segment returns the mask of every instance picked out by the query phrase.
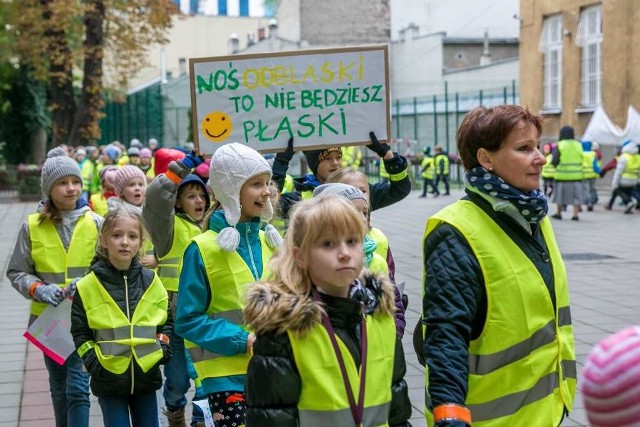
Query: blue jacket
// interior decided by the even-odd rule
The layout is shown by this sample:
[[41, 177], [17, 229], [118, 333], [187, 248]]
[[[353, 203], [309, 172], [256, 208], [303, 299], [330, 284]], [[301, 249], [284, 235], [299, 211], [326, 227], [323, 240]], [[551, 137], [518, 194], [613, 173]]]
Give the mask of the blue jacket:
[[[221, 318], [213, 319], [208, 316], [206, 312], [211, 300], [210, 288], [203, 260], [198, 246], [192, 241], [187, 247], [184, 253], [180, 279], [175, 324], [175, 331], [185, 339], [195, 343], [202, 347], [223, 355], [232, 355], [246, 352], [248, 333], [239, 326]], [[256, 271], [252, 271], [255, 281], [259, 280], [263, 270], [261, 247], [259, 236], [260, 218], [254, 218], [251, 222], [237, 223], [236, 228], [240, 234], [240, 241], [237, 251], [248, 266], [252, 265], [249, 254], [252, 253]], [[202, 391], [207, 394], [224, 391], [244, 391], [245, 375], [238, 375], [226, 377], [205, 379], [202, 383]], [[224, 228], [229, 226], [221, 209], [212, 214], [209, 224], [209, 229], [218, 232]]]

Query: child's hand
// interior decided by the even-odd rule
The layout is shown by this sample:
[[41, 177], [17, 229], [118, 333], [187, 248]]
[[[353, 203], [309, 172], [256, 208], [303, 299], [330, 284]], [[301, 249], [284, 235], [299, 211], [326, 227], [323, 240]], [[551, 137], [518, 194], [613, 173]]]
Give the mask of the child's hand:
[[250, 333], [247, 338], [246, 351], [246, 353], [250, 354], [252, 351], [253, 345], [255, 341], [256, 337], [255, 334], [251, 333]]
[[152, 254], [148, 255], [146, 255], [141, 258], [141, 264], [145, 267], [151, 269], [155, 268], [158, 266], [158, 262], [156, 257]]

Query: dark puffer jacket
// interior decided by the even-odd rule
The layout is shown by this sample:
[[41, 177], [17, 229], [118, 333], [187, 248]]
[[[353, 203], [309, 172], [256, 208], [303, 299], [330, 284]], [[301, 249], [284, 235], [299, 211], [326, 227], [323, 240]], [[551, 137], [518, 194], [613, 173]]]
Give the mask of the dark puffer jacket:
[[[299, 425], [297, 406], [301, 391], [301, 379], [294, 358], [287, 330], [302, 331], [307, 330], [320, 321], [320, 306], [309, 296], [300, 297], [289, 293], [282, 293], [267, 284], [260, 283], [253, 286], [249, 292], [244, 314], [246, 322], [252, 325], [257, 335], [247, 373], [246, 394], [247, 409], [245, 422], [247, 427], [269, 426], [274, 427], [295, 427]], [[338, 337], [345, 343], [358, 367], [360, 363], [360, 325], [362, 317], [361, 303], [365, 303], [365, 312], [370, 315], [379, 304], [393, 309], [393, 286], [386, 280], [373, 280], [369, 276], [360, 283], [367, 283], [367, 290], [355, 290], [350, 298], [340, 298], [322, 294], [322, 302]], [[404, 379], [406, 367], [401, 341], [397, 338], [392, 379], [392, 397], [389, 418], [389, 426], [410, 426], [411, 407], [407, 385]], [[269, 390], [264, 389], [266, 384], [270, 385]]]
[[[97, 358], [94, 349], [89, 350], [83, 357], [84, 364], [91, 377], [91, 389], [94, 395], [100, 396], [136, 394], [143, 394], [152, 392], [162, 387], [162, 377], [159, 365], [167, 362], [171, 356], [170, 346], [162, 343], [163, 357], [158, 364], [144, 373], [133, 357], [132, 364], [123, 374], [114, 374], [103, 367]], [[143, 267], [137, 260], [133, 261], [129, 271], [118, 271], [107, 260], [101, 260], [90, 267], [121, 310], [126, 314], [128, 300], [130, 316], [132, 316], [141, 298], [154, 279], [154, 272]], [[95, 341], [94, 330], [89, 327], [86, 312], [80, 294], [76, 292], [72, 307], [71, 322], [71, 331], [76, 348], [88, 341]], [[157, 327], [157, 333], [170, 337], [173, 321], [169, 312], [166, 323]], [[127, 276], [128, 299], [125, 295], [125, 285], [124, 276]]]

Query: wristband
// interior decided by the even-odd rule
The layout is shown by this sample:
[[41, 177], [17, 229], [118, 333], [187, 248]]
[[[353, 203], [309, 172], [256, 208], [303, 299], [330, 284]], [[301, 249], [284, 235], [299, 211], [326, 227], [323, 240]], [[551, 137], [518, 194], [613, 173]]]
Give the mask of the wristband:
[[178, 184], [181, 182], [181, 178], [171, 170], [167, 170], [165, 173], [165, 176], [169, 179], [176, 184]]
[[169, 344], [170, 342], [170, 340], [168, 336], [164, 334], [157, 334], [157, 339], [162, 342], [166, 344]]
[[45, 285], [45, 283], [38, 281], [36, 281], [30, 286], [28, 292], [29, 296], [33, 298], [34, 296], [35, 290], [38, 286]]
[[470, 410], [466, 407], [462, 405], [449, 403], [450, 404], [442, 404], [435, 407], [433, 411], [434, 419], [434, 423], [443, 420], [456, 420], [464, 422], [470, 426], [472, 425], [471, 420], [471, 415]]

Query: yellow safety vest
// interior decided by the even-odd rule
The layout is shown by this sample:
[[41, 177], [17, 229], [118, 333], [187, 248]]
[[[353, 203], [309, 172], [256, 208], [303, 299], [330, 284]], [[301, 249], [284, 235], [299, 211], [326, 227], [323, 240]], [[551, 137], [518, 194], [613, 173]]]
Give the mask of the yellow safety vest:
[[[31, 243], [31, 255], [34, 262], [35, 273], [43, 282], [56, 284], [62, 288], [66, 287], [73, 279], [84, 275], [88, 269], [95, 253], [96, 244], [98, 237], [98, 231], [91, 212], [87, 212], [77, 220], [72, 234], [68, 249], [66, 252], [64, 246], [53, 223], [49, 218], [39, 223], [40, 213], [31, 214], [27, 218]], [[31, 314], [36, 316], [42, 313], [48, 304], [32, 301], [31, 308]]]
[[424, 169], [428, 164], [428, 168], [424, 170], [421, 174], [422, 177], [426, 179], [433, 179], [434, 175], [434, 158], [430, 156], [425, 156], [422, 161], [421, 164], [421, 169]]
[[301, 199], [304, 200], [308, 200], [313, 198], [313, 190], [305, 190], [301, 192]]
[[287, 193], [292, 192], [295, 190], [295, 186], [294, 181], [292, 176], [287, 174], [284, 181], [283, 188], [281, 193], [283, 194]]
[[622, 173], [622, 178], [633, 180], [638, 180], [639, 176], [640, 168], [640, 154], [622, 153], [623, 156], [625, 156], [626, 160], [625, 170]]
[[377, 245], [376, 248], [375, 253], [379, 254], [383, 258], [386, 260], [388, 258], [389, 244], [388, 239], [384, 233], [378, 228], [372, 227], [366, 234], [375, 241]]
[[389, 277], [389, 268], [385, 258], [381, 257], [378, 253], [374, 252], [372, 259], [368, 267], [367, 267], [371, 272], [384, 274]]
[[[484, 277], [487, 300], [487, 316], [482, 334], [469, 345], [469, 366], [468, 389], [465, 405], [471, 410], [473, 427], [558, 425], [565, 409], [571, 410], [574, 398], [576, 382], [576, 369], [575, 352], [569, 304], [566, 271], [548, 217], [540, 225], [553, 267], [556, 307], [554, 311], [548, 289], [535, 267], [524, 253], [483, 210], [470, 201], [461, 200], [442, 210], [428, 220], [424, 238], [443, 222], [450, 224], [464, 235], [479, 263]], [[433, 425], [432, 413], [425, 411], [429, 426]], [[426, 375], [428, 391], [428, 369]]]
[[[243, 327], [242, 309], [244, 305], [244, 298], [250, 284], [256, 281], [246, 263], [237, 252], [227, 252], [221, 249], [216, 241], [218, 233], [208, 230], [192, 239], [197, 245], [207, 272], [207, 277], [210, 288], [211, 300], [206, 313], [212, 318], [222, 318]], [[188, 352], [198, 377], [201, 381], [208, 378], [223, 377], [246, 374], [250, 355], [246, 353], [238, 354], [231, 356], [225, 356], [205, 349], [192, 342], [185, 340], [185, 346]], [[266, 267], [268, 261], [273, 254], [273, 250], [267, 245], [263, 230], [259, 234], [261, 243], [263, 270], [262, 278], [268, 277], [269, 273]]]
[[582, 180], [583, 149], [581, 143], [575, 140], [562, 140], [558, 142], [558, 148], [560, 155], [559, 163], [556, 167], [555, 178], [556, 181], [578, 181]]
[[106, 199], [102, 193], [95, 193], [90, 196], [90, 200], [93, 211], [102, 216], [105, 216], [108, 212], [108, 205]]
[[93, 179], [95, 168], [94, 164], [88, 159], [85, 159], [82, 164], [81, 170], [82, 180], [83, 180], [82, 191], [95, 191], [92, 187]]
[[[317, 324], [303, 338], [294, 332], [288, 331], [295, 361], [301, 380], [301, 389], [298, 405], [299, 426], [307, 427], [332, 427], [353, 426], [354, 424], [344, 383], [329, 335], [323, 325]], [[396, 332], [393, 317], [389, 315], [367, 315], [366, 319], [368, 352], [365, 382], [363, 427], [388, 426], [391, 397], [392, 376], [395, 354], [395, 346]], [[359, 377], [359, 370], [343, 341], [336, 335], [337, 342], [345, 363], [347, 374], [356, 400], [360, 388]]]
[[198, 226], [179, 216], [174, 216], [173, 239], [171, 248], [167, 254], [158, 260], [157, 272], [164, 286], [167, 291], [178, 292], [180, 270], [179, 265], [184, 251], [192, 239], [203, 231]]
[[[154, 273], [154, 278], [151, 284], [145, 291], [132, 314], [123, 312], [92, 271], [77, 283], [77, 291], [82, 299], [89, 327], [94, 330], [95, 342], [88, 341], [79, 347], [78, 352], [81, 358], [90, 348], [94, 348], [96, 356], [103, 367], [112, 373], [121, 374], [128, 370], [133, 357], [143, 371], [147, 372], [161, 360], [163, 353], [157, 337], [157, 327], [164, 324], [167, 320], [168, 296], [159, 278]], [[126, 276], [125, 278], [125, 296], [128, 296]]]
[[583, 153], [583, 162], [582, 166], [583, 170], [583, 179], [594, 179], [599, 176], [593, 168], [593, 163], [596, 158], [596, 151], [587, 151]]
[[542, 173], [541, 174], [543, 178], [552, 179], [555, 177], [555, 167], [552, 163], [552, 159], [553, 155], [549, 153], [546, 157], [547, 162], [545, 164], [542, 169]]
[[343, 146], [341, 150], [342, 150], [342, 167], [350, 167], [355, 170], [358, 170], [361, 162], [362, 154], [360, 146]]
[[448, 175], [449, 173], [449, 159], [448, 155], [444, 154], [437, 154], [434, 158], [435, 168], [436, 174], [440, 174], [440, 161], [444, 161], [442, 174], [444, 175]]

